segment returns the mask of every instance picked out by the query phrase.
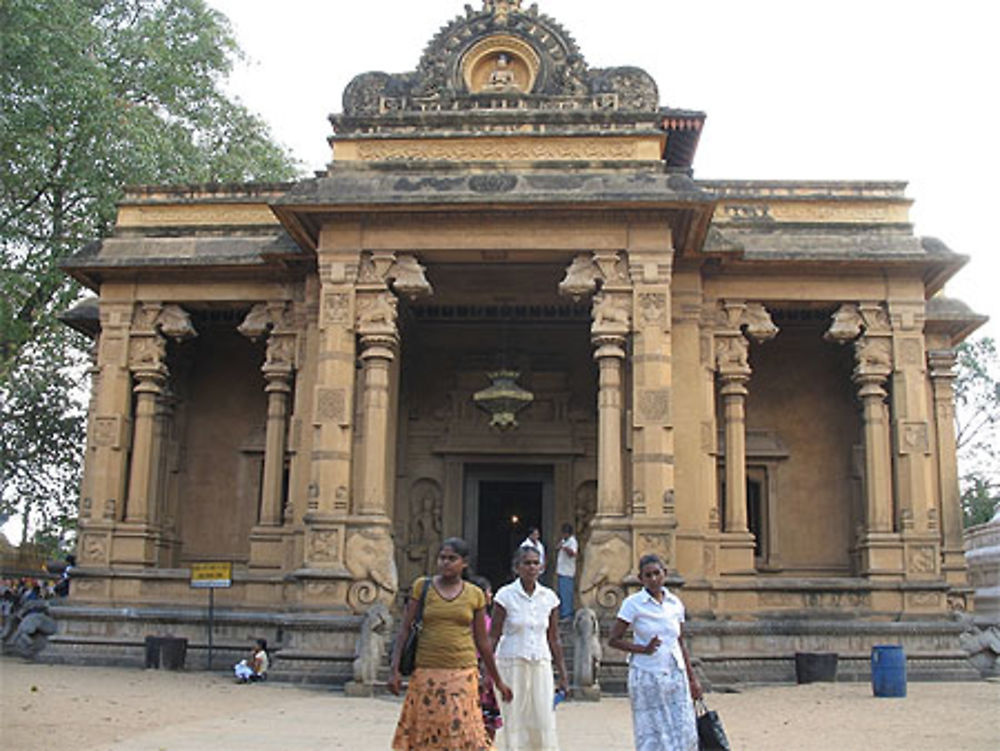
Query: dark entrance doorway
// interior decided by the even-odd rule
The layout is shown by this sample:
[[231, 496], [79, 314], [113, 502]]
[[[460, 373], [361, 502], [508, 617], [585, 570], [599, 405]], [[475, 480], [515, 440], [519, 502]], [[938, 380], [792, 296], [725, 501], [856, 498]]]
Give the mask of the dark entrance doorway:
[[548, 546], [546, 528], [551, 522], [553, 510], [552, 467], [496, 466], [467, 466], [465, 502], [465, 535], [473, 547], [473, 565], [476, 572], [488, 578], [495, 590], [513, 579], [510, 566], [512, 554], [520, 543], [526, 538], [531, 527], [538, 526], [542, 531], [544, 540]]
[[510, 562], [512, 554], [520, 543], [526, 538], [532, 526], [542, 527], [542, 506], [543, 488], [541, 482], [481, 481], [479, 487], [478, 558], [480, 574], [486, 576], [496, 588], [511, 579]]

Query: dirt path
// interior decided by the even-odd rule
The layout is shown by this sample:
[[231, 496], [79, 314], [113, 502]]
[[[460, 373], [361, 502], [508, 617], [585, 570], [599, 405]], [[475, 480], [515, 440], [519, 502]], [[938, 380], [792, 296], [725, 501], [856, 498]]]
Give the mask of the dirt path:
[[[196, 751], [202, 749], [326, 751], [333, 749], [363, 751], [388, 749], [400, 705], [395, 698], [352, 699], [327, 689], [276, 683], [236, 686], [227, 675], [109, 668], [35, 665], [4, 657], [0, 662], [0, 747], [20, 751], [71, 749], [75, 751]], [[868, 685], [853, 683], [755, 687], [738, 694], [709, 695], [709, 704], [721, 713], [735, 750], [746, 751], [781, 749], [813, 749], [820, 751], [903, 749], [918, 751], [1000, 749], [1000, 683], [910, 683], [906, 699], [875, 699]], [[631, 723], [627, 699], [609, 698], [597, 704], [569, 701], [557, 710], [561, 745], [568, 751], [626, 751], [631, 749]]]

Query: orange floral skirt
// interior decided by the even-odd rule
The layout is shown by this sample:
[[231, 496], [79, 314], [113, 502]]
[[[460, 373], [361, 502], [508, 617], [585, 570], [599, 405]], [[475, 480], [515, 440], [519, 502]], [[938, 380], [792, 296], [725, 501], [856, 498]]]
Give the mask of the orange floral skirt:
[[493, 746], [487, 737], [483, 721], [479, 697], [479, 676], [477, 668], [459, 669], [417, 668], [411, 676], [392, 744], [393, 751], [492, 751]]

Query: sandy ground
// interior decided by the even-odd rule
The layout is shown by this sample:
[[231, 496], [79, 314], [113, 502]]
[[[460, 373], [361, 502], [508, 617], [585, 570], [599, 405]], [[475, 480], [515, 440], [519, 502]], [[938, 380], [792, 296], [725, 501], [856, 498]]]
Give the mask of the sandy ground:
[[[203, 749], [326, 751], [333, 749], [363, 751], [388, 749], [400, 705], [398, 698], [353, 699], [328, 689], [276, 683], [237, 686], [227, 675], [130, 669], [35, 665], [4, 657], [0, 661], [0, 748], [12, 751], [71, 749], [78, 751], [191, 751]], [[1000, 749], [1000, 683], [910, 683], [906, 699], [873, 698], [869, 684], [856, 683], [750, 687], [738, 694], [709, 694], [709, 703], [722, 716], [735, 750], [809, 749], [837, 751], [892, 749], [919, 751]], [[624, 751], [631, 748], [631, 723], [627, 700], [607, 697], [598, 704], [569, 701], [557, 710], [561, 746], [567, 750]]]

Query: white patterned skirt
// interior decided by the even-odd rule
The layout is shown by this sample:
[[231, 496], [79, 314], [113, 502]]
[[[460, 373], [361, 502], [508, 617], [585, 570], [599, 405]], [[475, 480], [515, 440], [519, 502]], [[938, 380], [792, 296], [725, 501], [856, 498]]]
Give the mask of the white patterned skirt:
[[498, 672], [513, 692], [512, 702], [499, 701], [503, 724], [497, 733], [495, 742], [497, 751], [559, 751], [553, 705], [554, 693], [554, 683], [551, 660], [534, 661], [506, 658], [497, 658]]
[[695, 714], [686, 673], [673, 660], [670, 672], [657, 673], [630, 667], [628, 677], [628, 691], [632, 709], [635, 745], [636, 751], [697, 751], [698, 745]]

